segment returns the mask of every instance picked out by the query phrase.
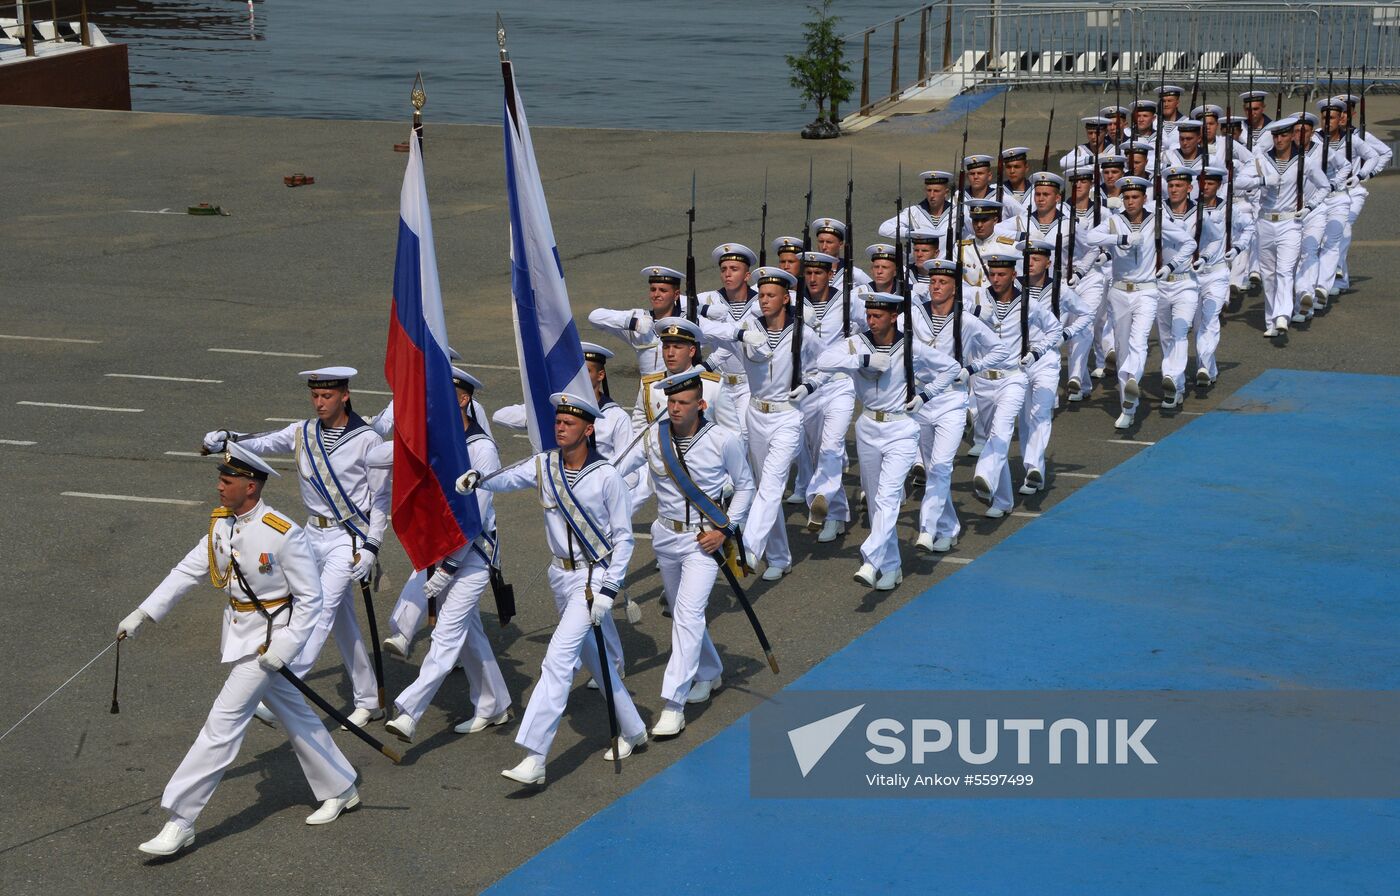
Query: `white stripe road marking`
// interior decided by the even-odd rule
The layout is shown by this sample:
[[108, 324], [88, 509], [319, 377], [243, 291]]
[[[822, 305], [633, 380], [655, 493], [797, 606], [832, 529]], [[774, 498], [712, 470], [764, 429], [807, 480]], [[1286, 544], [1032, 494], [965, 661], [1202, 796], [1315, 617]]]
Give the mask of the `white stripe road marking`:
[[209, 348], [208, 352], [235, 354], [308, 359], [315, 359], [323, 357], [317, 354], [293, 353], [227, 348]]
[[1184, 410], [1176, 412], [1181, 415], [1194, 416], [1204, 416], [1207, 412], [1185, 411]]
[[1064, 477], [1090, 479], [1095, 479], [1099, 478], [1101, 474], [1095, 474], [1072, 472], [1055, 472], [1052, 476], [1060, 477]]
[[45, 341], [66, 343], [89, 344], [101, 344], [101, 340], [96, 340], [76, 338], [50, 337], [20, 335], [0, 334], [0, 339], [4, 339], [34, 341]]
[[479, 363], [473, 363], [469, 365], [472, 368], [511, 371], [517, 371], [520, 369], [518, 365], [498, 365]]
[[957, 565], [966, 565], [972, 563], [975, 558], [965, 557], [959, 557], [943, 556], [938, 559], [937, 563], [947, 563]]
[[189, 212], [177, 211], [167, 208], [159, 210], [126, 210], [130, 213], [153, 214], [187, 215]]
[[168, 504], [186, 506], [200, 506], [207, 502], [201, 501], [122, 495], [97, 493], [75, 492], [62, 492], [61, 496], [146, 503]]
[[641, 540], [652, 540], [653, 536], [649, 533], [638, 532], [634, 532], [634, 539]]
[[131, 408], [96, 406], [73, 404], [41, 402], [23, 400], [16, 403], [20, 405], [72, 409], [135, 413], [145, 412], [140, 408]]
[[1042, 514], [1038, 512], [1020, 511], [1011, 511], [1010, 515], [1014, 517], [1029, 518], [1039, 518]]
[[271, 417], [269, 418], [265, 418], [265, 422], [295, 423], [302, 422], [305, 418], [289, 418]]
[[0, 439], [0, 444], [19, 446], [31, 446], [38, 443], [34, 441], [20, 440]]
[[[178, 457], [203, 458], [210, 456], [198, 452], [186, 451], [165, 451], [164, 454], [168, 456]], [[261, 458], [266, 462], [272, 464], [291, 464], [295, 463], [294, 459], [281, 457], [265, 457]]]
[[1125, 439], [1107, 439], [1104, 441], [1114, 444], [1146, 446], [1156, 445], [1156, 441], [1145, 441]]
[[390, 391], [382, 391], [363, 389], [356, 387], [352, 391], [358, 394], [364, 394], [380, 396], [391, 396], [394, 394]]
[[178, 382], [216, 384], [223, 384], [223, 380], [152, 375], [113, 373], [106, 373], [104, 377]]

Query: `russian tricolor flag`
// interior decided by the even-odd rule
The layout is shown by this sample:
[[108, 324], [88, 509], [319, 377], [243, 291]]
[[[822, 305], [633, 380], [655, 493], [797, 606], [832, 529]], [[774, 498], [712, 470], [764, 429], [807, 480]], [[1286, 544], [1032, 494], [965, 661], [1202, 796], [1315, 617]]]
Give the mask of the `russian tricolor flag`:
[[523, 105], [515, 86], [512, 63], [503, 57], [505, 161], [510, 212], [513, 312], [529, 436], [536, 452], [556, 447], [553, 432], [554, 411], [549, 399], [554, 392], [566, 392], [591, 399], [593, 394], [571, 308]]
[[415, 569], [424, 569], [476, 538], [482, 527], [475, 499], [457, 494], [454, 479], [471, 467], [452, 376], [421, 152], [416, 134], [411, 134], [409, 159], [401, 193], [401, 207], [385, 374], [394, 396], [395, 427], [392, 499], [393, 528]]

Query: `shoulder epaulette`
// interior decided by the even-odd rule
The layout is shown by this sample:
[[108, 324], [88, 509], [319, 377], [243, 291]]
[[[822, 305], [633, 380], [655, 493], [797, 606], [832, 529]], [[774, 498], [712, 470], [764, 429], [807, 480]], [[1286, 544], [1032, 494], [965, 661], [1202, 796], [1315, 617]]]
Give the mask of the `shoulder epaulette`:
[[701, 379], [708, 381], [718, 383], [722, 381], [720, 374], [707, 370], [701, 372]]
[[218, 519], [231, 517], [235, 515], [233, 511], [225, 507], [220, 506], [212, 510], [211, 515], [211, 519]]
[[959, 245], [963, 246], [967, 246], [972, 245], [973, 241], [971, 238], [967, 238], [959, 241]]
[[658, 373], [649, 374], [642, 376], [640, 380], [643, 386], [649, 386], [654, 383], [658, 382], [665, 376], [664, 372], [656, 372]]
[[996, 240], [1001, 243], [1010, 245], [1014, 245], [1015, 241], [1011, 238], [1007, 237], [1003, 235], [998, 235]]
[[292, 526], [291, 522], [282, 518], [275, 513], [269, 512], [263, 516], [262, 521], [270, 527], [282, 534], [286, 534]]

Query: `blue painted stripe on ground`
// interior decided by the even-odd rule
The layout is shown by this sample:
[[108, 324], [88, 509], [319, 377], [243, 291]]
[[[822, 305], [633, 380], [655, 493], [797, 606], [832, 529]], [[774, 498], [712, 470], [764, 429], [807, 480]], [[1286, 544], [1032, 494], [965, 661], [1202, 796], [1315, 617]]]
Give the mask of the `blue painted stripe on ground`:
[[[1400, 688], [1396, 612], [1400, 471], [1400, 378], [1268, 371], [1210, 413], [1080, 489], [965, 569], [924, 593], [791, 685], [800, 688], [1375, 688]], [[828, 893], [938, 887], [960, 892], [1080, 893], [1108, 886], [1155, 893], [1392, 893], [1400, 872], [1400, 805], [1395, 801], [986, 800], [912, 801], [753, 800], [748, 795], [748, 724], [744, 718], [581, 826], [498, 883], [495, 893], [689, 892]]]

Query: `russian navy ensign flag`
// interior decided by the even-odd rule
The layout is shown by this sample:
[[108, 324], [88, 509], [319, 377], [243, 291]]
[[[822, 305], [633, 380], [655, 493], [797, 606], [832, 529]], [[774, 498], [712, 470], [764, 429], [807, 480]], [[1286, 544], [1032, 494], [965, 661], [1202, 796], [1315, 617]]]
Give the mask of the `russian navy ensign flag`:
[[461, 416], [453, 384], [421, 152], [416, 135], [411, 135], [409, 159], [403, 184], [385, 374], [394, 396], [395, 428], [392, 497], [392, 519], [395, 532], [415, 569], [425, 568], [478, 537], [481, 526], [476, 500], [456, 493], [455, 479], [471, 467]]

